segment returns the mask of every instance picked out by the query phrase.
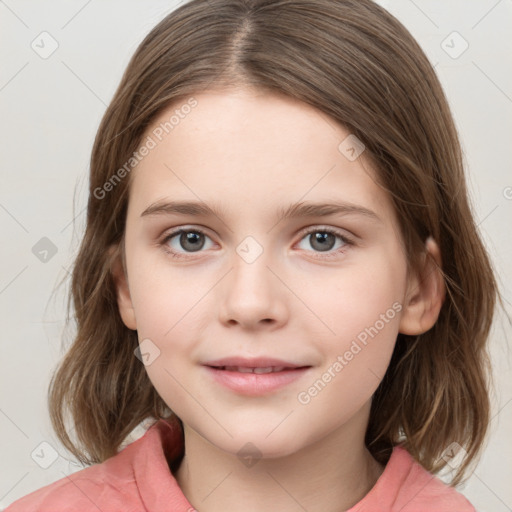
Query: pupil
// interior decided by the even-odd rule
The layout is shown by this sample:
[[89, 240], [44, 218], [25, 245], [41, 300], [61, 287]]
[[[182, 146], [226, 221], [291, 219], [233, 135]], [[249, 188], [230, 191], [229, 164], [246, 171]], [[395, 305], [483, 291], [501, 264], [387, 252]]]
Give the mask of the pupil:
[[180, 241], [183, 248], [187, 249], [187, 244], [190, 244], [188, 248], [194, 251], [201, 249], [204, 244], [204, 240], [201, 240], [202, 235], [198, 233], [189, 232], [185, 233], [182, 233], [181, 239]]
[[[319, 232], [314, 235], [313, 240], [312, 246], [319, 250], [324, 251], [328, 250], [332, 248], [332, 243], [334, 240], [334, 235], [330, 233], [321, 233]], [[314, 247], [317, 242], [319, 245], [318, 247]]]

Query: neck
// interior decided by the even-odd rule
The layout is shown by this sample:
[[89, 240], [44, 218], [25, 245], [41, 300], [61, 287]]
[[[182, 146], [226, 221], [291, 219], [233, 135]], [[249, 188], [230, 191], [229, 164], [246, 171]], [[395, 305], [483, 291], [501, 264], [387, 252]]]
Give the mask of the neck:
[[364, 443], [364, 435], [369, 415], [369, 406], [363, 408], [346, 424], [322, 438], [285, 457], [273, 458], [262, 458], [248, 467], [241, 462], [236, 453], [229, 453], [216, 447], [184, 423], [185, 445], [185, 454], [175, 476], [182, 491], [192, 505], [201, 512], [218, 512], [228, 510], [243, 510], [247, 512], [278, 510], [285, 512], [303, 509], [309, 512], [339, 512], [347, 510], [360, 501], [376, 483], [384, 468], [371, 456]]

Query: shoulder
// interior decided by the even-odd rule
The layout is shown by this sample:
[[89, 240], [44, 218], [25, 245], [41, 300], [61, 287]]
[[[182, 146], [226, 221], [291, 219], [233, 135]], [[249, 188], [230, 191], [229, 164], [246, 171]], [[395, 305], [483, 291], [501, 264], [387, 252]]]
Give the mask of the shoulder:
[[97, 512], [101, 510], [107, 512], [139, 512], [143, 510], [163, 510], [160, 505], [167, 504], [165, 510], [175, 510], [177, 506], [183, 507], [186, 501], [169, 469], [169, 464], [183, 454], [183, 440], [181, 428], [175, 421], [167, 421], [162, 419], [149, 428], [141, 437], [124, 447], [115, 455], [101, 463], [90, 466], [62, 478], [19, 499], [6, 508], [4, 512]]
[[104, 480], [100, 475], [101, 471], [96, 470], [102, 464], [84, 469], [58, 480], [35, 491], [17, 500], [5, 509], [5, 512], [45, 512], [50, 510], [54, 512], [79, 510], [85, 512], [93, 511], [97, 512], [101, 502], [107, 498], [110, 504], [125, 504], [121, 490], [115, 485], [115, 481], [111, 481], [111, 474]]
[[454, 488], [446, 484], [437, 477], [425, 470], [421, 465], [417, 463], [407, 451], [402, 448], [398, 448], [407, 465], [408, 469], [404, 474], [403, 484], [399, 495], [398, 510], [403, 506], [403, 512], [411, 512], [432, 510], [438, 512], [475, 512], [474, 508], [468, 500]]
[[137, 511], [142, 510], [134, 468], [134, 461], [143, 446], [147, 446], [148, 435], [127, 446], [115, 455], [101, 463], [90, 466], [70, 474], [19, 499], [6, 508], [4, 512], [85, 512], [103, 510], [115, 511], [120, 510], [126, 511], [137, 510], [131, 507], [138, 504]]
[[126, 506], [134, 503], [134, 496], [138, 494], [133, 479], [126, 473], [113, 468], [111, 463], [118, 455], [102, 463], [91, 466], [66, 476], [19, 499], [6, 508], [4, 512], [71, 512], [75, 511], [85, 512], [101, 510], [103, 505], [108, 505], [108, 510], [133, 510]]
[[396, 446], [381, 476], [373, 488], [361, 502], [349, 512], [382, 512], [386, 511], [393, 512], [397, 511], [404, 512], [475, 512], [475, 509], [467, 499], [454, 488], [446, 484], [437, 477], [427, 471], [402, 447]]

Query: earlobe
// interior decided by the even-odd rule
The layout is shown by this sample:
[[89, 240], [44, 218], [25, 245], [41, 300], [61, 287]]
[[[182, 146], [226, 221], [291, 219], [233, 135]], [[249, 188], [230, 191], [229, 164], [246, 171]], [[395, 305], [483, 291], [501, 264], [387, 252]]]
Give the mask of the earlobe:
[[408, 335], [419, 335], [429, 330], [437, 321], [446, 293], [444, 280], [441, 272], [442, 264], [440, 250], [433, 238], [429, 236], [425, 245], [425, 252], [421, 267], [416, 275], [412, 276], [409, 283], [400, 323], [399, 332]]
[[137, 329], [134, 309], [131, 299], [127, 278], [122, 260], [121, 247], [118, 245], [110, 247], [109, 252], [111, 259], [111, 265], [110, 267], [115, 285], [119, 312], [124, 324], [130, 329], [135, 330]]

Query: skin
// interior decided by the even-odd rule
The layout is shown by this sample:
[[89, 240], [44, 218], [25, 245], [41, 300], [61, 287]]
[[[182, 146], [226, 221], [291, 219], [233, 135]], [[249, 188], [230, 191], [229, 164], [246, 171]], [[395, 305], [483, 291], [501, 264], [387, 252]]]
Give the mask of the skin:
[[[429, 238], [423, 268], [410, 276], [394, 209], [386, 192], [378, 184], [364, 153], [352, 162], [337, 148], [350, 132], [317, 110], [292, 98], [245, 89], [214, 90], [195, 96], [199, 104], [132, 170], [125, 237], [126, 275], [120, 260], [114, 267], [120, 315], [127, 327], [138, 331], [139, 342], [148, 338], [161, 352], [145, 369], [159, 394], [185, 424], [185, 456], [175, 475], [187, 499], [201, 512], [233, 510], [260, 511], [267, 510], [325, 512], [346, 510], [366, 496], [384, 469], [371, 455], [363, 443], [372, 397], [389, 364], [398, 332], [419, 335], [432, 327], [438, 316], [445, 293], [443, 282], [431, 261], [441, 264], [438, 245]], [[275, 357], [313, 366], [301, 379], [263, 396], [243, 396], [212, 381], [200, 363], [234, 355]], [[296, 398], [326, 372], [365, 328], [371, 326], [397, 302], [401, 308], [322, 390], [305, 405]], [[358, 214], [280, 219], [277, 210], [299, 201], [326, 202], [337, 199], [366, 207], [376, 213], [380, 221]], [[223, 216], [141, 215], [150, 205], [163, 200], [188, 200], [222, 204]], [[163, 243], [164, 236], [179, 227], [205, 230], [204, 246], [196, 252], [180, 243], [179, 235]], [[324, 253], [312, 238], [325, 227], [335, 228], [354, 242], [351, 246], [334, 237]], [[250, 264], [235, 249], [250, 235], [263, 252]], [[249, 441], [257, 447], [262, 458], [248, 468], [236, 454]], [[146, 132], [168, 119], [179, 105], [172, 105]], [[172, 258], [165, 249], [177, 251], [184, 258]], [[304, 233], [304, 228], [315, 228], [313, 235]]]

